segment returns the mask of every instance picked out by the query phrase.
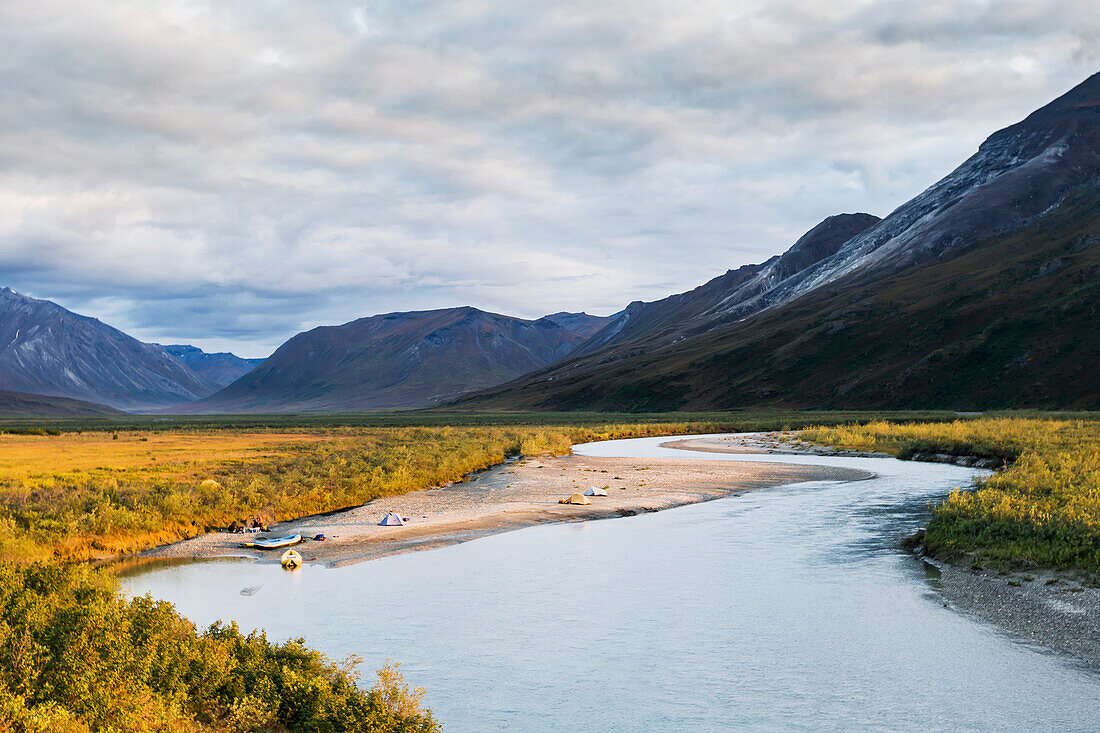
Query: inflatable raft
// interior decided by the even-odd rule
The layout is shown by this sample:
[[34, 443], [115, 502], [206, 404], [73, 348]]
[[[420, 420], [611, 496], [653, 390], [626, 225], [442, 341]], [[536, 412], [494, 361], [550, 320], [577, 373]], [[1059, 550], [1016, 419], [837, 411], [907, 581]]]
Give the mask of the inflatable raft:
[[281, 563], [284, 568], [293, 570], [299, 567], [303, 564], [302, 556], [296, 551], [292, 549], [287, 549], [281, 557]]
[[277, 549], [290, 546], [298, 543], [302, 541], [302, 536], [297, 534], [287, 536], [278, 538], [262, 539], [251, 542], [241, 543], [240, 547], [260, 549]]

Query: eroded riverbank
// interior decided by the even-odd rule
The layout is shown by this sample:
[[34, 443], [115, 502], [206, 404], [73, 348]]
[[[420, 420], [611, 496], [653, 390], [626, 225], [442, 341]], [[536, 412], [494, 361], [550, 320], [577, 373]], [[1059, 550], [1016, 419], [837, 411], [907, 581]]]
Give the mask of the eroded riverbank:
[[[936, 569], [935, 585], [949, 607], [987, 623], [1023, 641], [1036, 644], [1070, 658], [1090, 670], [1100, 672], [1100, 591], [1095, 582], [1076, 573], [1039, 569], [1028, 571], [1007, 571], [985, 567], [966, 557], [951, 561], [933, 558], [923, 558]], [[663, 443], [665, 447], [714, 453], [878, 457], [882, 454], [840, 449], [797, 441], [793, 433], [772, 433], [685, 439]], [[941, 461], [934, 455], [921, 457], [921, 461], [949, 463], [965, 466], [980, 466], [975, 460], [960, 460], [960, 456], [943, 456]]]

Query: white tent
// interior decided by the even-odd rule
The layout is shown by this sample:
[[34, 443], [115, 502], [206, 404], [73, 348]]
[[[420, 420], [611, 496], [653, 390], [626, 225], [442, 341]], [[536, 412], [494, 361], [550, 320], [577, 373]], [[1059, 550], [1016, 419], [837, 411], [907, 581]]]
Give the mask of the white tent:
[[388, 512], [379, 523], [379, 526], [402, 526], [404, 523], [400, 516], [393, 512]]
[[584, 496], [601, 496], [605, 497], [608, 496], [606, 489], [597, 487], [591, 487], [585, 492]]

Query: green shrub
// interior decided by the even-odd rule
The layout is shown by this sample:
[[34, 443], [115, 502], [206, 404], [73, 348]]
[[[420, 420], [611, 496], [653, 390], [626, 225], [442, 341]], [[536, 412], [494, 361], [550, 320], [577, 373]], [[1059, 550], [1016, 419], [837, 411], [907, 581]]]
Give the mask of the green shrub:
[[386, 666], [373, 689], [365, 690], [355, 685], [354, 660], [338, 666], [297, 639], [280, 644], [270, 643], [262, 632], [244, 634], [234, 625], [215, 624], [201, 633], [167, 603], [144, 597], [127, 600], [119, 597], [114, 579], [85, 565], [40, 565], [0, 568], [0, 732], [216, 731], [223, 733], [275, 730], [315, 733], [346, 731], [427, 732], [440, 730], [429, 712], [420, 708], [420, 697], [408, 691], [395, 666]]

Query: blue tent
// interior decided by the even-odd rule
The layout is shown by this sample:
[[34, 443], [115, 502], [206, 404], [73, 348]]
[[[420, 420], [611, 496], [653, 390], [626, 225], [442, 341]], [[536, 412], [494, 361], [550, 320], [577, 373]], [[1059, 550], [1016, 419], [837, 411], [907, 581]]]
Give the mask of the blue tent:
[[404, 523], [400, 516], [393, 512], [388, 512], [379, 523], [379, 526], [402, 526]]

